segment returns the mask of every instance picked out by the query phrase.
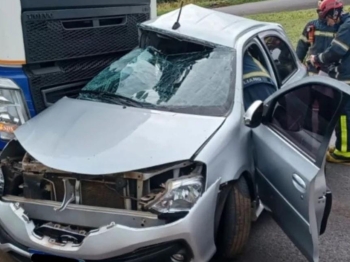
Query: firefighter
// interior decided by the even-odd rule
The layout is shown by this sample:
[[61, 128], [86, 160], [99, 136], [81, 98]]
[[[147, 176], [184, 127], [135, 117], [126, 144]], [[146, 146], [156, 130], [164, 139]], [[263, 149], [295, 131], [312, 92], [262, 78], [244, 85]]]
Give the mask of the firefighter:
[[[329, 72], [329, 76], [335, 78], [340, 81], [350, 84], [350, 18], [349, 14], [343, 14], [343, 3], [338, 0], [325, 0], [320, 4], [319, 11], [319, 17], [328, 23], [329, 26], [338, 25], [339, 27], [335, 37], [332, 41], [330, 46], [323, 52], [316, 55], [311, 55], [310, 60], [314, 66], [331, 66], [333, 69]], [[350, 138], [348, 129], [350, 128], [350, 101], [344, 108], [342, 112], [336, 128], [336, 145], [334, 149], [329, 149], [327, 153], [327, 161], [335, 163], [350, 163]]]
[[243, 61], [243, 83], [244, 105], [246, 111], [252, 103], [257, 100], [263, 101], [278, 89], [276, 87], [268, 72], [260, 62], [256, 59], [247, 51], [244, 56]]
[[[328, 48], [335, 35], [337, 31], [337, 25], [328, 25], [324, 19], [317, 18], [319, 19], [309, 21], [305, 26], [303, 30], [300, 38], [297, 45], [296, 52], [298, 57], [301, 62], [306, 63], [309, 75], [319, 74], [319, 70], [314, 66], [310, 63], [307, 63], [308, 59], [311, 55], [315, 55], [324, 51]], [[317, 12], [319, 12], [319, 8], [322, 2], [323, 1], [319, 1], [318, 6]], [[328, 73], [327, 67], [321, 69], [326, 73]]]
[[[309, 21], [305, 26], [297, 45], [296, 52], [298, 57], [301, 62], [305, 63], [309, 75], [321, 74], [328, 75], [328, 67], [316, 68], [313, 64], [308, 61], [310, 56], [320, 53], [326, 50], [331, 43], [337, 31], [337, 25], [328, 25], [324, 19], [317, 18], [319, 19]], [[322, 131], [326, 129], [322, 126], [326, 123], [322, 119], [329, 120], [332, 116], [330, 114], [331, 110], [327, 110], [327, 106], [333, 101], [330, 97], [320, 92], [315, 88], [312, 93], [311, 96], [308, 113], [305, 120], [305, 128], [313, 131], [312, 120], [313, 109], [318, 107], [318, 118], [319, 120], [317, 134], [323, 135]], [[318, 13], [322, 1], [318, 1]]]

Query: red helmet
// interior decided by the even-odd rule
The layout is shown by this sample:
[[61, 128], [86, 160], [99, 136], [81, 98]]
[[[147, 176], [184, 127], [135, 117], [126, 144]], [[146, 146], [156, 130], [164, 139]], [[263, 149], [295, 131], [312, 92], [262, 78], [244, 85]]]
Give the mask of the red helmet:
[[323, 1], [319, 3], [318, 13], [320, 18], [323, 19], [324, 19], [329, 15], [331, 15], [334, 19], [338, 18], [343, 8], [343, 2], [340, 0], [323, 0]]

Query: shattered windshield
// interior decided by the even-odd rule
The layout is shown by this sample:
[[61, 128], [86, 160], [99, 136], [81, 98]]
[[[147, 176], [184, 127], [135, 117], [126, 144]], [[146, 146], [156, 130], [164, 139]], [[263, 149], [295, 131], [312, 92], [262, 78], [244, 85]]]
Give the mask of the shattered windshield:
[[166, 54], [152, 46], [144, 48], [137, 48], [106, 68], [83, 88], [79, 98], [96, 100], [131, 106], [149, 108], [169, 111], [210, 115], [224, 115], [228, 110], [232, 96], [231, 83], [233, 58], [234, 54], [233, 50], [222, 48], [204, 48], [204, 50], [181, 53]]

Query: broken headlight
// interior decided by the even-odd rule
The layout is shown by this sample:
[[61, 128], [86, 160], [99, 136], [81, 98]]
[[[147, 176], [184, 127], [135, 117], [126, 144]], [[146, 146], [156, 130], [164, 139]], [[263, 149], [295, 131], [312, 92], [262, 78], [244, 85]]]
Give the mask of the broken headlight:
[[28, 119], [28, 112], [22, 94], [21, 90], [12, 80], [4, 78], [0, 78], [0, 138], [6, 140], [10, 140], [14, 138], [14, 132], [18, 126], [24, 124]]
[[204, 186], [203, 176], [199, 175], [190, 175], [192, 176], [181, 177], [176, 179], [172, 179], [167, 181], [165, 187], [165, 192], [154, 202], [150, 208], [155, 211], [161, 213], [173, 213], [178, 212], [189, 211], [197, 201], [202, 194]]

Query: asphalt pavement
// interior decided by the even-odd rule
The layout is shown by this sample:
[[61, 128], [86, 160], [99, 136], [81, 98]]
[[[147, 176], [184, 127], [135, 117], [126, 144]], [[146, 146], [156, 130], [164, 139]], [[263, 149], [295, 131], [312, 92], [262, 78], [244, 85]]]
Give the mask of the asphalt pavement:
[[[344, 262], [350, 261], [350, 166], [327, 164], [326, 171], [327, 184], [333, 192], [333, 206], [326, 232], [320, 239], [320, 262], [327, 262], [331, 261]], [[249, 242], [242, 256], [237, 259], [236, 262], [258, 262], [262, 261], [277, 262], [306, 262], [306, 260], [295, 246], [287, 237], [267, 213], [263, 213], [259, 220], [253, 224]], [[316, 0], [271, 0], [255, 3], [251, 3], [216, 9], [224, 12], [239, 15], [246, 15], [258, 13], [265, 13], [306, 9], [311, 8], [316, 8]], [[0, 254], [0, 262], [14, 262], [4, 254]], [[345, 0], [344, 4], [350, 4], [350, 0]]]

